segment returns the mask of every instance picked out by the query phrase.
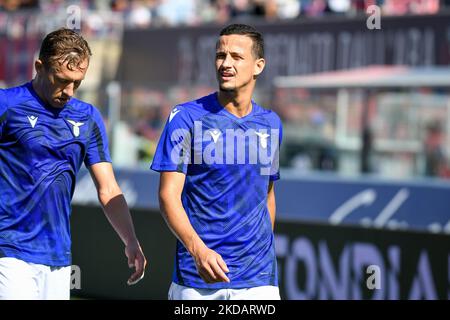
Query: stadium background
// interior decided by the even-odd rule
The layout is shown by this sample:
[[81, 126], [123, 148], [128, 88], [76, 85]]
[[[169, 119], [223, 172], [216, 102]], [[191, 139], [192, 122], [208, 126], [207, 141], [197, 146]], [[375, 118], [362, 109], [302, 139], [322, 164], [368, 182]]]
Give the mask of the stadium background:
[[[282, 295], [286, 299], [450, 299], [450, 203], [448, 199], [450, 170], [450, 2], [435, 0], [183, 0], [123, 1], [2, 0], [0, 4], [0, 87], [17, 85], [32, 78], [34, 60], [43, 35], [58, 27], [67, 26], [79, 29], [87, 38], [94, 53], [87, 77], [78, 93], [78, 97], [99, 106], [110, 134], [110, 145], [118, 179], [130, 205], [140, 241], [149, 261], [146, 277], [136, 286], [126, 287], [128, 272], [121, 242], [106, 222], [97, 203], [95, 190], [84, 170], [81, 174], [75, 194], [72, 219], [73, 261], [81, 269], [81, 289], [71, 291], [74, 297], [124, 299], [165, 299], [170, 281], [175, 241], [159, 214], [157, 200], [158, 176], [148, 170], [162, 127], [174, 104], [214, 91], [216, 87], [213, 65], [213, 50], [218, 31], [229, 22], [252, 23], [265, 34], [267, 67], [258, 83], [254, 100], [277, 111], [284, 123], [285, 135], [281, 156], [282, 179], [277, 185], [277, 207], [276, 246]], [[370, 290], [366, 285], [368, 265], [378, 265], [381, 272], [381, 289]], [[365, 12], [373, 4], [381, 12], [379, 30], [367, 21], [375, 11]]]

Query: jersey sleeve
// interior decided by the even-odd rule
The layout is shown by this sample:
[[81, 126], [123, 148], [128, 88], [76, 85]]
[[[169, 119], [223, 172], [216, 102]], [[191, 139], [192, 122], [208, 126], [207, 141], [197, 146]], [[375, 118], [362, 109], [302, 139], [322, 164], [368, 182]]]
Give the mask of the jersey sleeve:
[[282, 123], [279, 117], [277, 115], [276, 117], [276, 126], [273, 128], [277, 138], [274, 144], [275, 146], [275, 150], [273, 150], [273, 156], [271, 164], [270, 173], [270, 181], [275, 181], [280, 179], [280, 160], [279, 162], [280, 149], [282, 141], [283, 132]]
[[187, 173], [188, 164], [190, 163], [191, 155], [192, 134], [191, 131], [192, 127], [190, 118], [185, 106], [175, 106], [171, 112], [171, 113], [159, 140], [155, 155], [150, 168], [155, 171], [174, 171], [183, 173]]
[[3, 131], [3, 129], [6, 123], [7, 107], [7, 105], [6, 94], [4, 90], [0, 89], [0, 139], [2, 139]]
[[93, 116], [92, 114], [93, 122], [91, 125], [89, 142], [86, 155], [84, 162], [87, 167], [100, 162], [112, 162], [110, 157], [108, 143], [108, 139], [105, 127], [103, 120], [99, 111], [94, 107]]

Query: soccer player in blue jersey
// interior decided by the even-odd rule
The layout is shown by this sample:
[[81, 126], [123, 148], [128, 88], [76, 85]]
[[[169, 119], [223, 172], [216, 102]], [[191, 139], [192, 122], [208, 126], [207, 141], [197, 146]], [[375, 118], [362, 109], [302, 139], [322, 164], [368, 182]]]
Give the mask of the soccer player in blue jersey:
[[146, 261], [137, 238], [126, 201], [115, 179], [108, 149], [108, 142], [101, 114], [94, 106], [76, 99], [73, 95], [83, 80], [88, 69], [91, 52], [87, 42], [76, 32], [63, 28], [48, 34], [42, 42], [39, 57], [35, 62], [36, 77], [31, 81], [18, 87], [0, 90], [0, 299], [69, 299], [71, 268], [70, 202], [74, 191], [76, 176], [83, 163], [88, 167], [98, 192], [99, 200], [109, 221], [124, 243], [129, 266], [135, 267], [135, 271], [128, 280], [128, 284], [134, 284], [143, 277]]
[[169, 290], [169, 299], [179, 300], [196, 299], [280, 299], [278, 284], [273, 232], [275, 217], [275, 195], [273, 181], [279, 179], [278, 156], [282, 128], [280, 119], [274, 112], [264, 109], [252, 100], [256, 80], [265, 67], [263, 37], [251, 25], [233, 24], [223, 29], [216, 45], [215, 64], [219, 87], [219, 91], [193, 101], [177, 105], [172, 111], [161, 136], [151, 168], [160, 172], [160, 186], [159, 195], [161, 211], [169, 227], [178, 239], [172, 283]]

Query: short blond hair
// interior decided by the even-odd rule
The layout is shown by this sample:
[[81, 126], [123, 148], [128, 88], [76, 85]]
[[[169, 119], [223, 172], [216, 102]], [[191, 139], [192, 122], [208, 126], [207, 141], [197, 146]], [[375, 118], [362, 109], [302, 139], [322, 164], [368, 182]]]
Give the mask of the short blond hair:
[[70, 70], [80, 69], [80, 64], [92, 55], [90, 48], [86, 40], [78, 33], [68, 28], [62, 28], [48, 34], [44, 39], [41, 45], [39, 56], [39, 58], [47, 69], [51, 68], [55, 69], [59, 69], [59, 67], [67, 62], [67, 68]]

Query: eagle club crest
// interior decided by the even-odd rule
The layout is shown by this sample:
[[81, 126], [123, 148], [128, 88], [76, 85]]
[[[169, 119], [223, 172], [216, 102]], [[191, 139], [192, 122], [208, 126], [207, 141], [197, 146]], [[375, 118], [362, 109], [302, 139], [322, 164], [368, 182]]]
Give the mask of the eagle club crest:
[[66, 119], [68, 123], [70, 123], [72, 126], [74, 136], [77, 137], [80, 135], [80, 127], [85, 124], [82, 122], [77, 122], [73, 120]]

